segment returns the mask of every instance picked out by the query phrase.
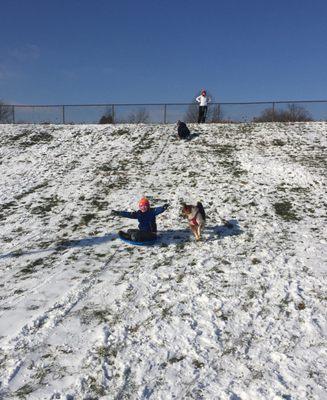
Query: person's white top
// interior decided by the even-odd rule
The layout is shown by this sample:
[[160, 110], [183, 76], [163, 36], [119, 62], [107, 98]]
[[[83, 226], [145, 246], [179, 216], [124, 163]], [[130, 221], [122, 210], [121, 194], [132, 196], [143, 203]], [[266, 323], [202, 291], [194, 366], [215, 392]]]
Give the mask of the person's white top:
[[200, 106], [207, 106], [208, 102], [209, 102], [212, 100], [206, 96], [201, 95], [196, 98], [196, 100], [199, 104], [200, 102]]

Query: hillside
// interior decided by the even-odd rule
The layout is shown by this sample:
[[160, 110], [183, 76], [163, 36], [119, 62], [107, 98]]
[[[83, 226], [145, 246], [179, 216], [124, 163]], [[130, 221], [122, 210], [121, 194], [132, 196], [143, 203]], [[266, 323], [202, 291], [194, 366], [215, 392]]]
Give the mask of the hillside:
[[[38, 125], [0, 126], [0, 272], [0, 398], [53, 399], [219, 399], [223, 400], [284, 399], [323, 399], [327, 389], [326, 332], [326, 307], [327, 223], [326, 174], [327, 123], [309, 123], [280, 124], [190, 125], [191, 131], [199, 135], [189, 142], [177, 141], [174, 125], [154, 125], [72, 126]], [[132, 247], [117, 239], [117, 230], [136, 226], [135, 221], [111, 216], [111, 210], [134, 210], [141, 195], [147, 195], [154, 207], [168, 202], [171, 207], [157, 219], [161, 239], [154, 247]], [[181, 200], [191, 203], [202, 200], [208, 217], [203, 242], [195, 242], [180, 214]]]

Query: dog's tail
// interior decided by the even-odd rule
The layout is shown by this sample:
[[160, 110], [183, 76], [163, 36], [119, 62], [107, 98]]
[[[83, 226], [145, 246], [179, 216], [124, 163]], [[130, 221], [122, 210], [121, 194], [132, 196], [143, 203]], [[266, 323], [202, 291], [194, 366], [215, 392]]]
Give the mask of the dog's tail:
[[204, 208], [201, 202], [197, 202], [197, 206], [201, 215], [205, 221], [206, 217], [206, 216]]

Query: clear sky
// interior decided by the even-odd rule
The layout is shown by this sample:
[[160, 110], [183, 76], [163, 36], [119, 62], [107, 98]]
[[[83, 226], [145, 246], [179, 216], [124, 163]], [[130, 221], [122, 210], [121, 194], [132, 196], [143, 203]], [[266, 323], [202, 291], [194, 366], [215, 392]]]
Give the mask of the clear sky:
[[327, 100], [327, 0], [109, 0], [0, 0], [0, 99], [10, 103], [23, 104], [144, 103], [190, 102], [201, 88], [208, 89], [216, 101], [225, 102], [279, 100]]

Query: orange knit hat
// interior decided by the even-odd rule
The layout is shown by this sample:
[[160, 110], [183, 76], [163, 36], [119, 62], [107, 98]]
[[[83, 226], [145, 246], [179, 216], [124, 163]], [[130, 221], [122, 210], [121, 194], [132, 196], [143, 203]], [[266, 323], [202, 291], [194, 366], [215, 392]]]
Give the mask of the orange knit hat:
[[150, 207], [150, 203], [148, 199], [144, 197], [142, 198], [141, 199], [138, 204], [139, 208], [143, 206], [145, 206], [149, 208]]

